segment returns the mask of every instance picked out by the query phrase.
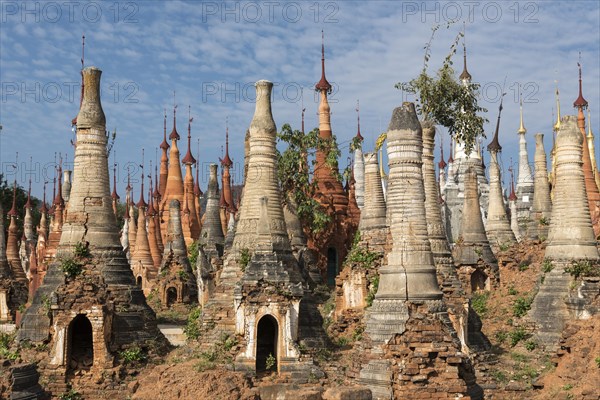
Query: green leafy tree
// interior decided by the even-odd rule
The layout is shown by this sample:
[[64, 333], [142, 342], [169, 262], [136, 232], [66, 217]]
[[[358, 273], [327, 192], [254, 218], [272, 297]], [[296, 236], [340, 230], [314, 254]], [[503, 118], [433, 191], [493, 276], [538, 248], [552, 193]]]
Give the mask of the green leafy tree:
[[474, 146], [476, 138], [480, 135], [485, 136], [483, 125], [489, 120], [477, 114], [488, 112], [478, 105], [479, 83], [462, 82], [458, 79], [454, 70], [452, 58], [456, 53], [459, 40], [465, 35], [462, 31], [458, 34], [452, 44], [449, 53], [444, 60], [441, 66], [434, 75], [430, 75], [428, 71], [431, 54], [431, 45], [439, 25], [433, 27], [431, 37], [425, 48], [424, 64], [420, 74], [410, 81], [396, 84], [396, 88], [415, 94], [417, 99], [416, 108], [424, 120], [428, 120], [447, 128], [450, 134], [456, 140], [464, 143], [466, 154], [470, 153]]
[[[315, 154], [318, 149], [326, 154], [326, 164], [330, 166], [335, 177], [341, 182], [342, 176], [338, 169], [338, 159], [341, 154], [334, 135], [329, 139], [320, 138], [318, 127], [307, 133], [292, 129], [289, 124], [284, 124], [277, 136], [280, 141], [287, 144], [287, 148], [282, 152], [278, 152], [278, 177], [280, 185], [285, 195], [285, 201], [291, 201], [295, 203], [298, 216], [308, 234], [318, 234], [326, 229], [332, 221], [324, 208], [314, 198], [317, 187], [316, 179], [311, 180], [308, 157]], [[316, 160], [312, 159], [312, 165], [315, 166]]]

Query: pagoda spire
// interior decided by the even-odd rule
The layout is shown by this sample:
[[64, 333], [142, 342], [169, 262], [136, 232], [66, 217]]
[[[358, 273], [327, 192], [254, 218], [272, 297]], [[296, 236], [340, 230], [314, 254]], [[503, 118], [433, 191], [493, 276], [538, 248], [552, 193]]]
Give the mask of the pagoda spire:
[[147, 203], [145, 202], [144, 195], [144, 182], [145, 178], [144, 173], [144, 149], [142, 149], [142, 164], [140, 165], [142, 173], [141, 174], [141, 183], [140, 198], [136, 205], [139, 209], [145, 208], [147, 207]]
[[225, 154], [224, 156], [220, 161], [223, 166], [230, 167], [234, 164], [233, 163], [229, 156], [229, 142], [228, 121], [228, 116], [226, 119], [226, 133], [225, 150]]
[[523, 104], [521, 94], [521, 92], [519, 92], [520, 102], [519, 101], [520, 107], [520, 126], [517, 133], [522, 134], [520, 133], [525, 134], [527, 131], [525, 127], [524, 128], [523, 117]]
[[46, 214], [48, 211], [46, 203], [46, 187], [47, 181], [45, 181], [43, 185], [43, 200], [40, 211], [42, 214]]
[[27, 200], [24, 206], [25, 209], [30, 209], [32, 208], [31, 199], [31, 178], [29, 178], [29, 184], [28, 191]]
[[174, 100], [173, 115], [173, 128], [169, 136], [169, 139], [174, 140], [179, 140], [180, 136], [177, 131], [176, 126], [176, 112], [177, 106], [175, 102], [175, 90], [173, 93]]
[[322, 29], [322, 56], [321, 61], [322, 71], [322, 75], [320, 81], [316, 84], [315, 89], [318, 91], [324, 91], [328, 93], [328, 94], [331, 93], [332, 88], [331, 84], [327, 81], [325, 73], [325, 68], [324, 37], [324, 33]]
[[499, 128], [501, 116], [501, 112], [503, 108], [503, 98], [505, 94], [504, 92], [501, 97], [498, 114], [496, 127], [494, 136], [492, 141], [487, 147], [488, 151], [493, 152], [498, 152], [502, 150], [502, 148], [500, 144], [498, 139], [499, 135]]
[[585, 109], [588, 107], [588, 103], [585, 99], [582, 94], [582, 69], [580, 61], [576, 64], [578, 65], [579, 73], [579, 95], [578, 97], [573, 104], [574, 108], [578, 108]]
[[508, 198], [508, 200], [512, 201], [516, 201], [517, 199], [514, 182], [514, 172], [512, 166], [512, 159], [511, 161], [511, 167], [510, 165], [509, 170], [511, 177], [511, 189], [510, 194]]
[[440, 143], [440, 160], [438, 164], [439, 170], [441, 171], [446, 168], [447, 164], [445, 160], [444, 154], [443, 151], [443, 137]]
[[61, 207], [65, 206], [64, 205], [64, 200], [62, 196], [62, 172], [63, 174], [62, 165], [62, 154], [59, 154], [59, 163], [57, 180], [58, 182], [58, 188], [55, 197], [54, 201], [55, 205], [59, 205]]
[[360, 126], [360, 111], [359, 100], [357, 100], [357, 106], [356, 110], [357, 114], [357, 132], [356, 136], [362, 143], [363, 139], [363, 136], [361, 135]]
[[468, 72], [467, 67], [467, 61], [466, 40], [466, 26], [464, 22], [463, 24], [463, 70], [459, 77], [462, 81], [465, 81], [470, 82], [472, 78], [471, 74]]
[[169, 145], [167, 141], [166, 131], [167, 129], [167, 119], [166, 108], [164, 111], [163, 131], [163, 140], [159, 147], [164, 150], [168, 150], [170, 146]]
[[196, 161], [191, 152], [191, 121], [192, 123], [193, 119], [191, 116], [191, 106], [189, 106], [188, 109], [189, 116], [188, 121], [188, 130], [187, 143], [188, 147], [187, 152], [183, 159], [182, 158], [181, 162], [186, 165], [191, 165], [195, 164]]
[[556, 88], [555, 93], [557, 112], [557, 117], [556, 122], [554, 125], [553, 129], [555, 133], [559, 131], [560, 127], [560, 121], [561, 117], [560, 112], [560, 106], [559, 93], [558, 84], [556, 81]]
[[113, 164], [113, 189], [111, 195], [111, 199], [112, 197], [113, 201], [116, 201], [120, 199], [120, 197], [117, 192], [117, 180], [116, 175], [117, 165], [115, 161]]

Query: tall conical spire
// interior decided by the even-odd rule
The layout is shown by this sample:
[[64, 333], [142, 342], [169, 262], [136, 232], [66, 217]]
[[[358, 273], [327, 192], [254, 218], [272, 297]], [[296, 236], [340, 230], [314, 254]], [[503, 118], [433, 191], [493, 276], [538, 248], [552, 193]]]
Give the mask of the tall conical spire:
[[177, 131], [176, 126], [176, 112], [177, 106], [175, 102], [175, 90], [173, 93], [174, 100], [173, 115], [173, 128], [169, 136], [169, 139], [174, 140], [179, 140], [180, 136]]
[[167, 141], [166, 131], [167, 129], [167, 119], [166, 108], [164, 111], [163, 136], [163, 140], [159, 147], [164, 150], [168, 150], [169, 146], [170, 147]]
[[582, 94], [582, 72], [581, 63], [579, 62], [576, 64], [578, 65], [579, 73], [579, 95], [578, 97], [573, 104], [574, 108], [579, 108], [586, 109], [588, 105], [588, 103], [585, 99]]
[[[200, 162], [196, 161], [196, 167], [194, 189], [194, 195], [198, 197], [200, 197], [204, 194], [203, 193], [200, 187], [199, 180], [199, 163]], [[198, 208], [198, 214], [200, 210]]]
[[229, 142], [228, 121], [228, 117], [226, 120], [226, 138], [225, 149], [225, 153], [224, 157], [220, 160], [222, 166], [232, 167], [233, 163], [229, 156]]
[[113, 167], [113, 189], [111, 195], [111, 199], [112, 197], [113, 201], [116, 201], [120, 199], [120, 197], [117, 192], [117, 186], [116, 169], [117, 171], [116, 164], [117, 166], [116, 162], [114, 162]]
[[47, 182], [45, 181], [43, 185], [43, 200], [40, 211], [42, 214], [46, 214], [48, 211], [46, 203], [46, 186]]
[[327, 93], [331, 93], [332, 88], [331, 84], [327, 81], [325, 73], [325, 66], [324, 43], [324, 33], [322, 29], [322, 57], [321, 61], [322, 71], [322, 75], [320, 81], [316, 84], [315, 89], [318, 91], [326, 91]]
[[519, 93], [520, 101], [520, 125], [518, 131], [519, 134], [523, 133], [524, 135], [527, 131], [525, 127], [524, 128], [523, 115], [523, 104], [521, 96], [521, 93]]
[[556, 82], [555, 98], [556, 98], [557, 117], [556, 122], [554, 125], [553, 130], [556, 132], [558, 132], [560, 128], [561, 122], [560, 123], [561, 118], [560, 113], [560, 105], [559, 94], [558, 83]]
[[189, 106], [188, 109], [188, 130], [187, 143], [188, 147], [187, 152], [183, 159], [182, 158], [181, 162], [186, 165], [191, 165], [195, 164], [196, 161], [191, 152], [191, 121], [192, 123], [193, 119], [191, 116], [191, 106]]
[[466, 29], [464, 24], [463, 26], [463, 70], [459, 77], [459, 79], [460, 79], [464, 81], [471, 81], [472, 77], [468, 71], [467, 68], [467, 61], [466, 40]]
[[503, 108], [503, 100], [504, 92], [501, 97], [501, 101], [499, 106], [499, 110], [498, 114], [496, 127], [493, 139], [487, 147], [488, 151], [493, 152], [498, 152], [502, 150], [502, 148], [500, 144], [498, 139], [499, 135], [499, 128], [501, 116], [501, 112]]
[[514, 176], [514, 172], [512, 166], [512, 160], [511, 162], [511, 167], [510, 165], [509, 170], [511, 177], [511, 190], [508, 199], [510, 201], [516, 201], [517, 199], [516, 192], [515, 194]]
[[440, 142], [440, 160], [438, 163], [438, 167], [441, 172], [447, 165], [447, 163], [446, 163], [443, 151], [443, 136], [442, 139]]
[[357, 114], [357, 132], [356, 137], [361, 141], [363, 140], [363, 136], [361, 135], [360, 126], [360, 109], [359, 100], [357, 100], [357, 106], [356, 110]]
[[145, 178], [144, 173], [144, 149], [142, 149], [142, 164], [140, 165], [142, 173], [141, 174], [141, 183], [140, 198], [136, 205], [139, 209], [148, 207], [146, 201], [145, 203], [144, 194], [144, 182]]

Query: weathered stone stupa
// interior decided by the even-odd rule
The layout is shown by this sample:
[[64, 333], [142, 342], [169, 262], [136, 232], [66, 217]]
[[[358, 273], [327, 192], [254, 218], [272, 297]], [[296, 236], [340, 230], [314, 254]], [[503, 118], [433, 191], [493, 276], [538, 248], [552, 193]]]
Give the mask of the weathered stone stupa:
[[531, 239], [547, 238], [551, 216], [552, 208], [552, 204], [550, 194], [550, 188], [548, 179], [546, 155], [543, 142], [544, 135], [540, 133], [535, 134], [536, 147], [534, 159], [535, 163], [535, 170], [534, 181], [535, 187], [529, 227], [528, 236]]
[[208, 188], [206, 192], [207, 202], [200, 237], [200, 241], [208, 257], [220, 257], [223, 255], [224, 237], [220, 217], [219, 201], [220, 197], [217, 176], [218, 164], [210, 164], [209, 171], [209, 177]]
[[[510, 226], [510, 222], [507, 215], [503, 197], [500, 172], [500, 167], [498, 163], [498, 154], [502, 148], [499, 143], [499, 130], [502, 107], [502, 101], [501, 99], [495, 133], [492, 141], [487, 148], [490, 153], [490, 176], [488, 214], [485, 227], [487, 235], [489, 241], [496, 246], [512, 245], [516, 242], [516, 238]], [[520, 159], [520, 165], [524, 161]], [[519, 204], [517, 200], [517, 211]]]
[[13, 279], [23, 284], [27, 285], [28, 281], [22, 264], [19, 252], [19, 229], [17, 221], [18, 215], [16, 204], [17, 182], [16, 184], [16, 177], [13, 188], [13, 194], [12, 207], [7, 214], [10, 218], [10, 223], [8, 229], [8, 235], [6, 245], [6, 256], [12, 271]]
[[[371, 358], [361, 371], [360, 380], [372, 389], [374, 399], [413, 398], [421, 393], [434, 394], [439, 398], [455, 398], [468, 394], [467, 385], [458, 372], [469, 368], [468, 361], [460, 351], [460, 343], [446, 313], [446, 306], [436, 278], [436, 272], [427, 229], [422, 168], [422, 130], [412, 103], [405, 103], [394, 110], [387, 134], [387, 147], [389, 162], [388, 192], [387, 203], [392, 245], [387, 264], [380, 269], [379, 287], [372, 306], [366, 314], [366, 330], [373, 343]], [[424, 381], [418, 383], [414, 377], [423, 374]], [[440, 352], [438, 346], [442, 346], [448, 351]]]
[[468, 336], [467, 332], [468, 314], [468, 302], [461, 284], [458, 278], [445, 232], [441, 214], [441, 207], [439, 201], [440, 196], [439, 187], [436, 181], [434, 164], [435, 126], [432, 122], [421, 122], [423, 137], [423, 151], [422, 160], [423, 182], [425, 194], [425, 205], [427, 228], [431, 250], [436, 268], [438, 283], [448, 307], [448, 312], [454, 327], [463, 346], [467, 346]]
[[156, 281], [155, 287], [157, 287], [161, 302], [164, 307], [169, 307], [175, 304], [180, 303], [189, 304], [197, 301], [197, 285], [194, 273], [187, 255], [187, 250], [181, 224], [181, 217], [180, 206], [177, 200], [172, 200], [169, 206], [169, 224], [166, 238], [167, 238], [161, 265]]
[[583, 138], [576, 124], [577, 120], [575, 116], [562, 117], [560, 129], [556, 142], [557, 148], [557, 162], [556, 181], [554, 189], [555, 193], [545, 256], [554, 260], [574, 260], [585, 259], [594, 260], [598, 259], [598, 252], [594, 233], [592, 228], [589, 208], [587, 202], [582, 158]]
[[518, 176], [516, 190], [517, 200], [516, 204], [517, 208], [517, 216], [519, 224], [519, 236], [525, 236], [530, 219], [530, 215], [534, 194], [534, 177], [532, 174], [528, 159], [527, 144], [525, 136], [527, 131], [523, 122], [523, 107], [521, 99], [520, 104], [520, 125], [518, 130], [519, 138], [519, 163]]
[[4, 214], [0, 203], [0, 324], [9, 322], [13, 323], [18, 307], [27, 301], [27, 288], [23, 282], [15, 279], [10, 265], [6, 255], [4, 223]]
[[545, 258], [551, 260], [553, 267], [551, 271], [545, 274], [545, 278], [531, 306], [530, 317], [536, 324], [536, 339], [550, 350], [556, 348], [566, 322], [570, 316], [566, 301], [569, 297], [571, 276], [565, 272], [565, 267], [571, 267], [571, 262], [590, 262], [597, 263], [600, 258], [590, 216], [588, 198], [586, 194], [585, 176], [583, 167], [582, 152], [584, 141], [575, 116], [566, 116], [561, 119], [560, 127], [556, 141], [556, 169], [552, 215], [550, 222]]
[[497, 261], [491, 249], [485, 230], [482, 218], [477, 187], [478, 183], [474, 168], [467, 171], [465, 183], [465, 194], [463, 210], [463, 218], [459, 237], [453, 249], [453, 255], [463, 287], [469, 293], [482, 290], [489, 290], [498, 284], [499, 275]]
[[154, 268], [154, 261], [151, 253], [146, 224], [146, 220], [147, 204], [144, 198], [144, 176], [142, 172], [142, 181], [141, 185], [140, 198], [136, 205], [138, 209], [136, 244], [131, 259], [131, 267], [137, 284], [143, 288], [145, 294], [148, 295], [152, 289], [158, 268]]
[[355, 185], [355, 194], [356, 202], [360, 210], [363, 210], [365, 199], [364, 200], [365, 192], [365, 167], [362, 147], [363, 139], [360, 130], [360, 122], [359, 105], [357, 100], [357, 133], [354, 139], [358, 142], [354, 153], [353, 175], [356, 182]]
[[112, 367], [113, 355], [119, 350], [131, 345], [144, 346], [147, 340], [165, 340], [157, 328], [153, 311], [148, 307], [141, 289], [137, 286], [119, 240], [119, 230], [111, 205], [107, 152], [107, 136], [105, 128], [105, 117], [100, 101], [100, 70], [94, 66], [83, 69], [85, 90], [77, 120], [77, 141], [74, 160], [74, 178], [69, 200], [67, 217], [64, 223], [56, 260], [49, 268], [43, 283], [34, 296], [32, 304], [24, 314], [17, 340], [38, 343], [50, 339], [50, 356], [46, 363], [58, 380], [64, 380], [67, 372], [79, 366], [82, 359], [88, 359], [90, 350], [93, 355], [91, 369], [99, 371], [106, 367]]
[[364, 205], [362, 210], [359, 224], [359, 228], [361, 235], [361, 240], [373, 250], [383, 252], [385, 247], [388, 229], [386, 221], [386, 205], [383, 192], [382, 184], [376, 152], [364, 153], [365, 165], [364, 163], [365, 181], [365, 186]]
[[[266, 369], [266, 360], [270, 356], [275, 358], [278, 373], [300, 369], [300, 353], [296, 343], [298, 337], [300, 302], [304, 293], [298, 264], [292, 253], [285, 222], [280, 191], [277, 178], [276, 127], [271, 111], [271, 92], [273, 83], [262, 80], [256, 83], [256, 108], [250, 127], [248, 173], [243, 191], [243, 201], [239, 213], [239, 219], [231, 251], [227, 258], [221, 275], [223, 288], [233, 288], [233, 308], [235, 312], [235, 331], [244, 338], [245, 345], [235, 361], [236, 368], [259, 371]], [[245, 252], [251, 256], [246, 266], [242, 265], [241, 255]]]
[[588, 103], [582, 94], [582, 75], [581, 66], [578, 62], [579, 72], [579, 95], [573, 104], [573, 107], [577, 108], [578, 112], [577, 119], [577, 125], [582, 136], [583, 140], [583, 149], [582, 156], [584, 177], [589, 209], [595, 236], [600, 237], [600, 190], [596, 184], [595, 175], [593, 170], [585, 128], [585, 119], [584, 110], [588, 108]]

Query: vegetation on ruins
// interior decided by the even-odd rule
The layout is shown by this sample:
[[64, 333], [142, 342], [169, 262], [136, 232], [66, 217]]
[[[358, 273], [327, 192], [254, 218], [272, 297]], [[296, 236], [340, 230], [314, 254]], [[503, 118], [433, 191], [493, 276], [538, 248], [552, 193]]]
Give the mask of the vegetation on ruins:
[[367, 307], [368, 307], [372, 306], [373, 302], [374, 299], [378, 289], [379, 281], [379, 275], [375, 275], [370, 279], [369, 284], [369, 291], [366, 300]]
[[350, 250], [344, 264], [353, 264], [366, 269], [372, 267], [375, 262], [383, 256], [378, 253], [371, 251], [360, 243], [361, 238], [360, 231], [357, 231], [354, 238], [352, 246]]
[[[465, 154], [469, 154], [474, 146], [476, 138], [480, 135], [485, 136], [483, 126], [489, 120], [477, 114], [488, 112], [485, 108], [479, 106], [477, 97], [480, 85], [476, 83], [468, 82], [464, 85], [456, 76], [452, 59], [456, 52], [460, 38], [464, 37], [464, 31], [458, 34], [451, 45], [449, 54], [445, 58], [441, 66], [433, 76], [428, 71], [431, 54], [431, 46], [436, 32], [441, 26], [437, 25], [432, 28], [432, 35], [425, 47], [424, 64], [420, 74], [408, 82], [402, 82], [395, 84], [396, 88], [416, 95], [416, 109], [423, 119], [431, 121], [448, 129], [449, 134], [456, 140], [465, 144]], [[452, 24], [447, 24], [447, 28]]]
[[[301, 222], [308, 232], [317, 234], [325, 230], [332, 221], [323, 206], [316, 201], [314, 197], [317, 187], [317, 182], [314, 178], [311, 182], [311, 174], [308, 162], [308, 157], [313, 155], [317, 150], [322, 151], [326, 154], [326, 163], [331, 169], [338, 180], [343, 181], [338, 169], [338, 159], [341, 154], [334, 134], [330, 139], [320, 138], [318, 127], [307, 133], [297, 130], [293, 130], [289, 124], [284, 124], [281, 130], [277, 135], [278, 140], [287, 144], [287, 148], [282, 152], [278, 152], [278, 179], [284, 194], [284, 199], [293, 201], [297, 207], [296, 212]], [[316, 161], [313, 157], [311, 164], [315, 167]]]
[[184, 333], [188, 340], [195, 340], [199, 338], [200, 334], [200, 329], [199, 325], [200, 319], [202, 315], [202, 308], [199, 307], [192, 310], [189, 315], [187, 321], [186, 325], [184, 328]]
[[121, 360], [122, 360], [124, 364], [131, 364], [145, 360], [145, 355], [142, 349], [136, 346], [119, 352], [119, 356]]
[[199, 248], [200, 244], [198, 240], [195, 240], [188, 248], [188, 258], [193, 269], [196, 265], [199, 252]]
[[245, 272], [245, 270], [251, 259], [251, 255], [249, 249], [245, 248], [240, 250], [240, 265], [242, 272]]
[[74, 278], [81, 274], [83, 270], [83, 265], [72, 258], [66, 258], [61, 260], [60, 267], [61, 271], [69, 278]]
[[480, 292], [472, 294], [471, 303], [472, 308], [476, 311], [478, 315], [483, 316], [488, 310], [487, 306], [487, 302], [489, 295], [487, 292]]
[[570, 266], [565, 267], [565, 271], [576, 279], [583, 277], [595, 277], [600, 276], [600, 265], [594, 263], [589, 260], [583, 260], [579, 261], [573, 261]]

